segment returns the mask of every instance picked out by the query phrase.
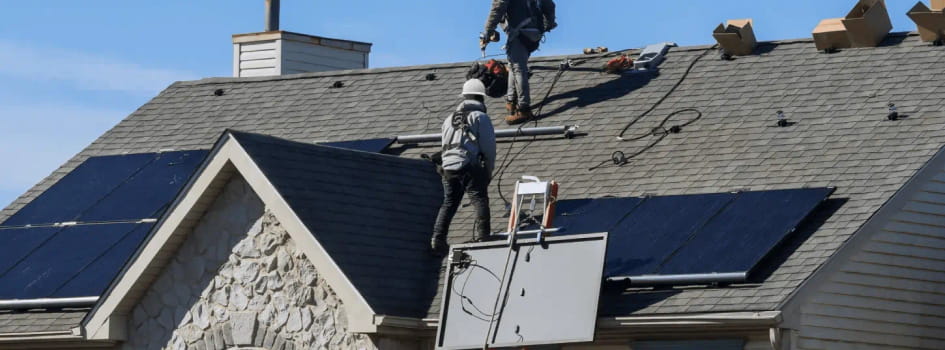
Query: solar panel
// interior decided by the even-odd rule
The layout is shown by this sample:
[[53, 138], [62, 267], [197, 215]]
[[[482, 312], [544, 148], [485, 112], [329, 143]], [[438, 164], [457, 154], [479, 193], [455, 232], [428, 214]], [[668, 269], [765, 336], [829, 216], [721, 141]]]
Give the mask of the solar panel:
[[656, 273], [661, 263], [679, 247], [684, 245], [691, 235], [697, 231], [725, 205], [736, 196], [730, 193], [722, 193], [693, 196], [671, 196], [647, 198], [618, 225], [608, 232], [620, 233], [612, 235], [609, 241], [609, 248], [612, 254], [608, 256], [605, 272], [605, 276], [632, 276]]
[[207, 151], [188, 151], [154, 154], [151, 162], [106, 195], [80, 215], [77, 221], [102, 221], [131, 220], [159, 217], [181, 189], [189, 179], [191, 175], [204, 159]]
[[84, 211], [96, 203], [107, 194], [154, 159], [154, 154], [134, 154], [126, 155], [95, 157], [88, 159], [62, 178], [55, 184], [3, 222], [3, 226], [14, 226], [44, 224], [68, 221], [74, 221]]
[[3, 223], [0, 227], [0, 299], [29, 299], [55, 297], [97, 296], [102, 292], [145, 238], [153, 223], [141, 223], [143, 219], [155, 219], [161, 216], [209, 152], [201, 150], [94, 157], [88, 159]]
[[[507, 264], [508, 248], [504, 242], [466, 245], [454, 247], [468, 256], [463, 263], [449, 265], [446, 272], [447, 278], [437, 337], [437, 349], [459, 349], [482, 348], [487, 342], [490, 348], [511, 347], [593, 341], [606, 245], [606, 234], [589, 234], [548, 238], [542, 245], [533, 239], [521, 240], [516, 254], [512, 254], [511, 263]], [[504, 269], [507, 273], [507, 288], [500, 288]], [[503, 302], [496, 307], [498, 295]]]
[[778, 244], [834, 190], [827, 188], [812, 188], [810, 189], [784, 190], [739, 193], [736, 199], [710, 221], [660, 269], [660, 274], [677, 274], [750, 271], [766, 254]]
[[381, 153], [389, 147], [395, 140], [391, 138], [379, 138], [377, 139], [371, 139], [335, 142], [321, 143], [321, 145], [367, 152], [376, 153]]
[[48, 224], [71, 221], [101, 221], [134, 220], [159, 216], [164, 206], [169, 203], [189, 178], [206, 155], [206, 150], [93, 157], [88, 159], [4, 222], [2, 226], [16, 226]]
[[738, 272], [747, 274], [834, 190], [830, 188], [803, 189], [691, 195], [567, 200], [559, 202], [554, 226], [562, 228], [559, 234], [569, 235], [593, 232], [610, 232], [604, 275], [609, 278], [659, 275], [663, 276]]
[[[124, 223], [118, 224], [72, 226], [64, 228], [6, 271], [0, 278], [0, 300], [13, 299], [29, 299], [53, 297], [97, 296], [102, 292], [140, 242], [153, 224], [133, 224]], [[97, 276], [83, 276], [82, 280], [90, 283], [83, 285], [69, 284], [77, 276], [86, 274], [85, 268], [96, 265]], [[129, 236], [133, 237], [131, 244], [120, 245], [121, 241]], [[102, 258], [111, 254], [107, 262], [99, 262]], [[72, 289], [62, 289], [67, 285]]]
[[30, 228], [0, 229], [0, 263], [0, 276], [6, 271], [11, 268], [18, 262], [62, 229], [55, 227], [41, 227], [39, 228]]

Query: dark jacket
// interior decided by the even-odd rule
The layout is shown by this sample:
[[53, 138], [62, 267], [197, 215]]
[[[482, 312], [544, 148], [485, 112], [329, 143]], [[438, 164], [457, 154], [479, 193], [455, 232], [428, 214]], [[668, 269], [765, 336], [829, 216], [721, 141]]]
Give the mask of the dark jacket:
[[542, 32], [548, 32], [556, 26], [555, 11], [555, 4], [553, 0], [493, 0], [492, 7], [485, 25], [485, 33], [490, 33], [494, 31], [497, 25], [501, 23], [506, 31], [516, 28], [524, 21], [529, 18], [532, 18], [532, 23], [526, 25], [522, 28], [532, 28], [537, 29]]

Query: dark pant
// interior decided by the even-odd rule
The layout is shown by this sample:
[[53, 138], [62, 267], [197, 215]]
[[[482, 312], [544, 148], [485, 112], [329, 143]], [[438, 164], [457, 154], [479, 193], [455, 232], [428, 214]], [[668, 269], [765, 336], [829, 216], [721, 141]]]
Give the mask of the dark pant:
[[461, 202], [464, 193], [468, 193], [471, 202], [476, 212], [476, 218], [474, 230], [477, 238], [484, 238], [490, 234], [490, 217], [488, 193], [488, 185], [491, 179], [491, 174], [482, 166], [478, 164], [470, 164], [468, 168], [463, 171], [454, 173], [446, 171], [443, 175], [442, 180], [444, 191], [444, 200], [438, 214], [434, 229], [433, 240], [446, 239], [449, 230], [449, 226]]

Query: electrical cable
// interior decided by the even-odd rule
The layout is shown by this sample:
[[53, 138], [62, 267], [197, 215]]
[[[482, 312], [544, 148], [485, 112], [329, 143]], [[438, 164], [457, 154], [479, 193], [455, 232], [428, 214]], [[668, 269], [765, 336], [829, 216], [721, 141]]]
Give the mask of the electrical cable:
[[[546, 102], [557, 83], [568, 67], [564, 65], [560, 65], [558, 70], [555, 76], [552, 80], [541, 102], [537, 111], [530, 119], [525, 121], [517, 129], [516, 135], [513, 136], [505, 155], [504, 154], [502, 164], [494, 170], [493, 179], [498, 177], [497, 184], [497, 189], [501, 198], [506, 206], [508, 207], [510, 203], [502, 190], [502, 179], [505, 173], [514, 160], [527, 149], [529, 145], [537, 139], [537, 136], [533, 136], [514, 156], [509, 157], [514, 146], [518, 136], [525, 125], [534, 120], [534, 126], [537, 127], [539, 119]], [[577, 65], [571, 61], [568, 60], [568, 66]]]
[[[694, 108], [685, 108], [674, 111], [666, 116], [657, 127], [653, 129], [648, 133], [631, 138], [623, 138], [627, 131], [640, 120], [651, 113], [657, 108], [677, 90], [686, 79], [696, 64], [710, 52], [718, 48], [717, 44], [706, 49], [690, 63], [678, 81], [659, 99], [648, 109], [638, 115], [626, 124], [621, 130], [617, 137], [618, 141], [638, 141], [650, 136], [658, 136], [657, 139], [646, 146], [628, 156], [623, 152], [619, 150], [613, 152], [608, 160], [603, 161], [587, 170], [592, 171], [598, 169], [609, 163], [613, 163], [616, 166], [621, 166], [633, 159], [645, 153], [657, 145], [671, 133], [678, 133], [685, 127], [702, 118], [702, 112]], [[696, 113], [696, 117], [682, 124], [672, 126], [668, 129], [665, 128], [667, 122], [674, 116], [686, 112], [691, 112]]]
[[636, 117], [625, 125], [617, 137], [621, 141], [625, 141], [623, 138], [624, 134], [638, 121], [649, 114], [664, 102], [686, 79], [696, 64], [711, 51], [716, 49], [717, 44], [705, 50], [691, 62], [679, 80], [673, 85], [669, 91], [668, 91], [648, 109]]
[[[563, 74], [572, 67], [581, 65], [593, 59], [600, 59], [622, 55], [635, 49], [625, 49], [577, 59], [565, 58], [566, 64], [560, 64], [557, 72], [550, 85], [538, 106], [537, 112], [532, 119], [524, 121], [518, 129], [519, 134], [523, 128], [529, 121], [534, 121], [536, 127], [541, 118], [542, 110], [555, 86]], [[497, 184], [497, 188], [500, 198], [508, 208], [510, 203], [502, 190], [502, 183], [503, 177], [508, 168], [515, 159], [527, 149], [530, 144], [538, 138], [534, 135], [522, 148], [511, 157], [509, 156], [517, 140], [517, 134], [511, 140], [501, 165], [495, 169], [492, 179], [498, 177]]]
[[[658, 127], [654, 128], [648, 133], [642, 134], [633, 138], [625, 139], [625, 141], [634, 141], [641, 140], [647, 137], [653, 136], [657, 136], [658, 138], [644, 147], [637, 151], [632, 153], [628, 156], [621, 151], [614, 151], [611, 155], [610, 159], [603, 161], [587, 170], [591, 171], [595, 170], [609, 163], [619, 166], [623, 165], [653, 148], [669, 135], [673, 133], [681, 132], [683, 128], [699, 120], [703, 116], [702, 112], [697, 109], [691, 108], [686, 108], [672, 112], [664, 118]], [[664, 126], [672, 117], [685, 112], [697, 113], [695, 117], [684, 123], [672, 126], [668, 129]]]
[[[470, 267], [478, 268], [485, 271], [497, 281], [499, 280], [499, 277], [492, 271], [482, 266], [477, 264], [475, 260], [471, 260], [468, 264], [468, 267], [464, 268], [457, 272], [453, 272], [453, 281], [455, 282], [458, 277], [466, 273], [466, 277], [459, 291], [453, 288], [453, 294], [460, 298], [461, 309], [470, 316], [478, 319], [484, 322], [490, 322], [486, 317], [493, 317], [495, 313], [491, 314], [487, 313], [477, 307], [471, 298], [467, 297], [465, 294], [465, 290], [472, 273]], [[482, 315], [477, 315], [465, 307], [467, 302], [476, 312]]]

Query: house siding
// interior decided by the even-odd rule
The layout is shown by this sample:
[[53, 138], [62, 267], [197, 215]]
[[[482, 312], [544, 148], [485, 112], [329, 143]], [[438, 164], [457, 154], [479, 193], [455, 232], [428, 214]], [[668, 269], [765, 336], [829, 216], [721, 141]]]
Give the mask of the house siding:
[[940, 161], [929, 164], [930, 176], [906, 191], [906, 200], [897, 207], [889, 208], [895, 212], [873, 232], [866, 232], [868, 240], [826, 278], [825, 282], [801, 306], [798, 349], [945, 349], [945, 170]]
[[248, 77], [271, 76], [280, 74], [280, 40], [274, 40], [270, 41], [256, 42], [234, 44], [239, 58], [233, 63], [237, 65], [236, 70], [236, 77]]

